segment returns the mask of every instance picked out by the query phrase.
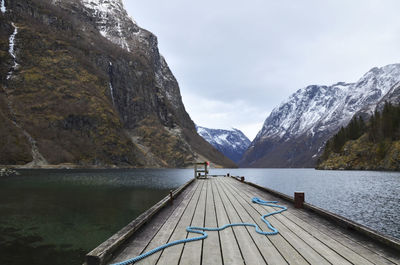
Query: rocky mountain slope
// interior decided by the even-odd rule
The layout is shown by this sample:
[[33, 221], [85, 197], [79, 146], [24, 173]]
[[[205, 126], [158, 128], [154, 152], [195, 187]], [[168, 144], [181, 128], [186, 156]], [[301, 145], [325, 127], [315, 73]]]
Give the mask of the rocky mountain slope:
[[318, 162], [317, 168], [322, 169], [355, 169], [359, 170], [363, 169], [372, 170], [400, 170], [400, 105], [394, 105], [386, 100], [382, 109], [378, 111], [379, 105], [374, 113], [366, 123], [359, 117], [354, 117], [348, 126], [340, 129], [327, 143], [323, 153]]
[[165, 60], [159, 53], [156, 36], [139, 26], [127, 15], [121, 0], [2, 0], [0, 20], [0, 163], [33, 166], [72, 164], [83, 166], [185, 167], [198, 160], [209, 160], [216, 164], [229, 167], [235, 165], [198, 135], [194, 124], [185, 110], [178, 85]]
[[247, 149], [251, 142], [240, 130], [236, 129], [229, 130], [217, 129], [213, 129], [197, 126], [197, 133], [201, 136], [218, 150], [233, 161], [238, 163], [241, 158], [243, 154]]
[[279, 106], [273, 110], [265, 122], [262, 128], [240, 162], [240, 166], [259, 167], [313, 167], [321, 154], [326, 141], [336, 133], [341, 127], [346, 125], [356, 113], [361, 111], [366, 114], [373, 112], [379, 102], [389, 93], [394, 92], [394, 87], [400, 80], [400, 64], [393, 64], [380, 68], [374, 68], [369, 71], [356, 83], [339, 83], [329, 86], [314, 85], [298, 90]]
[[323, 161], [316, 166], [317, 169], [326, 170], [375, 170], [396, 171], [400, 171], [400, 141], [385, 141], [381, 143], [374, 143], [368, 140], [368, 136], [366, 134], [358, 139], [346, 142], [341, 153], [332, 153]]

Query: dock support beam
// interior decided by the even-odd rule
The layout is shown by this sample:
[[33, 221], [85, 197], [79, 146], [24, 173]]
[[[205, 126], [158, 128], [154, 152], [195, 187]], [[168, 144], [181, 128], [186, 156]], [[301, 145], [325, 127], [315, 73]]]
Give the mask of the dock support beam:
[[304, 192], [295, 192], [294, 195], [294, 202], [295, 208], [303, 208], [303, 205], [305, 197]]

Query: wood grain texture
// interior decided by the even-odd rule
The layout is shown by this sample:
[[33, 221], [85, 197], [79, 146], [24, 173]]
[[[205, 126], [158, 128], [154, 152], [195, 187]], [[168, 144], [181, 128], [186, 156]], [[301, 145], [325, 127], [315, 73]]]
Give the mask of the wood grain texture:
[[143, 229], [157, 228], [153, 234], [134, 234], [131, 240], [114, 260], [123, 260], [131, 250], [130, 254], [147, 251], [171, 241], [197, 236], [186, 232], [186, 226], [195, 226], [218, 227], [231, 223], [255, 223], [264, 231], [268, 230], [267, 225], [260, 219], [263, 214], [274, 211], [275, 209], [250, 202], [253, 197], [257, 197], [267, 200], [282, 200], [280, 204], [288, 207], [287, 211], [267, 218], [276, 229], [280, 230], [277, 235], [266, 236], [256, 233], [253, 227], [231, 227], [219, 232], [215, 231], [207, 231], [208, 237], [204, 240], [191, 242], [170, 247], [139, 262], [136, 264], [201, 265], [214, 264], [218, 265], [271, 264], [294, 264], [298, 265], [315, 264], [346, 264], [373, 265], [384, 264], [389, 265], [400, 264], [400, 255], [397, 251], [368, 238], [365, 234], [359, 234], [355, 231], [348, 231], [338, 224], [304, 209], [295, 209], [292, 202], [283, 200], [283, 195], [279, 198], [263, 189], [240, 182], [228, 177], [215, 177], [194, 181], [186, 192], [182, 193], [183, 197], [176, 200], [177, 206], [167, 214], [159, 214], [166, 217], [162, 223], [154, 224], [150, 218]]

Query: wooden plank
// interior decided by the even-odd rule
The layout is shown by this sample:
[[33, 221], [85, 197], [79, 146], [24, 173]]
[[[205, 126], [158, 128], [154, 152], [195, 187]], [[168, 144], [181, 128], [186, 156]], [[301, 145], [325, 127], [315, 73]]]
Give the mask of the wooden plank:
[[[183, 239], [187, 237], [186, 227], [191, 225], [192, 220], [200, 197], [203, 190], [204, 180], [195, 180], [200, 182], [200, 185], [194, 197], [190, 201], [188, 206], [181, 217], [179, 221], [168, 242], [171, 242], [177, 240]], [[157, 264], [162, 264], [171, 265], [178, 264], [182, 251], [184, 244], [177, 244], [179, 245], [172, 246], [166, 249], [162, 252]]]
[[[141, 215], [133, 221], [100, 245], [86, 255], [86, 264], [91, 265], [102, 265], [106, 263], [112, 256], [115, 251], [124, 243], [144, 224], [148, 221], [158, 212], [169, 203], [170, 197], [169, 195], [163, 199]], [[174, 191], [172, 195], [176, 196], [179, 194], [188, 186], [195, 180], [192, 179]]]
[[[181, 258], [179, 264], [183, 264], [200, 265], [201, 263], [203, 241], [195, 241], [193, 242], [185, 243], [183, 249]], [[198, 202], [191, 225], [197, 227], [204, 227], [205, 213], [206, 203], [206, 199], [208, 191], [207, 186], [208, 188], [208, 178], [203, 180], [204, 183], [199, 201]], [[199, 237], [199, 234], [193, 233], [187, 233], [187, 238]], [[170, 264], [172, 263], [167, 263]]]
[[[326, 264], [324, 265], [331, 264], [326, 259], [312, 248], [306, 243], [296, 234], [292, 231], [287, 228], [282, 222], [277, 219], [275, 215], [268, 218], [268, 219], [274, 227], [278, 229], [279, 233], [292, 245], [305, 260], [311, 264]], [[261, 215], [271, 211], [268, 211], [268, 208], [257, 204], [252, 204], [251, 206]], [[246, 193], [241, 192], [241, 196], [247, 200], [251, 200], [255, 195], [251, 196]], [[240, 183], [231, 182], [235, 185], [240, 185]], [[239, 189], [245, 189], [242, 185]]]
[[[350, 261], [355, 264], [398, 264], [399, 260], [391, 256], [386, 252], [382, 250], [377, 254], [379, 247], [372, 243], [372, 248], [367, 248], [366, 245], [372, 241], [365, 241], [361, 244], [354, 241], [355, 234], [351, 238], [345, 234], [338, 231], [343, 229], [322, 218], [303, 210], [295, 209], [290, 205], [291, 211], [282, 213], [284, 216], [288, 216], [296, 223], [302, 223], [302, 226], [307, 227], [311, 231], [315, 232], [314, 236], [325, 239], [325, 243], [339, 253], [344, 256]], [[267, 193], [257, 190], [251, 191], [263, 195], [268, 200], [274, 199], [274, 197]], [[301, 215], [303, 218], [298, 219]]]
[[[280, 215], [275, 215], [276, 219], [280, 221], [290, 230], [301, 238], [310, 246], [322, 256], [330, 262], [334, 264], [351, 264], [350, 262], [341, 256], [326, 245], [307, 231], [297, 224], [288, 219], [286, 216]], [[267, 208], [268, 213], [274, 211]]]
[[[167, 208], [162, 211], [146, 225], [136, 233], [128, 243], [124, 247], [121, 252], [116, 255], [115, 259], [109, 262], [111, 264], [127, 260], [138, 255], [142, 254], [152, 240], [160, 241], [159, 236], [164, 233], [166, 237], [164, 241], [167, 242], [170, 234], [166, 235], [168, 231], [173, 231], [174, 227], [171, 221], [175, 221], [176, 224], [191, 198], [194, 194], [198, 186], [199, 182], [195, 182], [191, 185], [182, 193], [182, 195], [175, 199], [173, 203], [169, 205], [167, 211]], [[168, 223], [167, 220], [170, 220]]]
[[[285, 260], [280, 253], [271, 242], [268, 237], [258, 234], [253, 227], [247, 227], [250, 235], [257, 246], [260, 252], [267, 264], [288, 264]], [[216, 184], [220, 186], [221, 190], [223, 189], [224, 192], [230, 201], [233, 207], [236, 211], [239, 216], [241, 221], [245, 223], [254, 223], [258, 221], [254, 220], [246, 211], [243, 207], [237, 200], [227, 185], [223, 185], [227, 183], [219, 181], [215, 181]]]
[[[235, 231], [231, 227], [223, 230], [219, 232], [221, 242], [222, 258], [224, 264], [237, 265], [244, 265], [244, 260], [237, 242]], [[228, 216], [223, 204], [219, 193], [217, 189], [215, 184], [213, 182], [212, 187], [214, 198], [216, 213], [218, 227], [222, 226], [222, 225], [230, 223]]]
[[320, 230], [328, 236], [340, 242], [347, 247], [358, 253], [370, 261], [375, 264], [382, 264], [391, 265], [396, 264], [400, 265], [400, 258], [390, 257], [385, 252], [385, 250], [381, 249], [374, 243], [370, 249], [368, 246], [371, 243], [358, 237], [361, 235], [356, 235], [352, 232], [352, 236], [348, 236], [350, 231], [343, 231], [343, 229], [322, 218], [312, 218], [311, 214], [304, 211], [295, 211], [291, 213], [291, 214], [313, 226], [316, 229]]
[[[331, 221], [348, 228], [353, 229], [369, 237], [370, 238], [398, 251], [400, 251], [400, 242], [398, 239], [388, 236], [386, 236], [371, 229], [361, 224], [355, 222], [349, 219], [331, 212], [325, 210], [316, 206], [306, 203], [302, 206], [306, 209], [318, 214], [320, 216], [330, 219]], [[293, 199], [289, 196], [258, 185], [250, 182], [244, 182], [247, 184], [262, 190], [266, 191], [275, 195], [283, 198], [289, 201], [293, 201]]]
[[[167, 242], [186, 207], [191, 198], [195, 195], [197, 189], [198, 189], [199, 184], [196, 180], [193, 184], [193, 188], [191, 192], [186, 194], [185, 198], [183, 198], [181, 202], [164, 222], [162, 226], [157, 231], [152, 238], [147, 240], [147, 242], [135, 242], [141, 238], [133, 238], [132, 243], [127, 245], [126, 249], [123, 250], [113, 261], [113, 262], [126, 260], [130, 258], [144, 253]], [[137, 262], [136, 264], [155, 264], [161, 252], [158, 252], [148, 257], [143, 260]], [[153, 226], [153, 220], [147, 225]], [[144, 244], [146, 245], [143, 248], [138, 248]]]
[[294, 216], [286, 211], [282, 215], [287, 217], [284, 222], [288, 227], [296, 230], [300, 228], [302, 232], [303, 231], [308, 233], [317, 239], [322, 243], [334, 251], [342, 257], [348, 261], [353, 264], [357, 264], [374, 265], [371, 262], [359, 255], [357, 253], [346, 247], [339, 242], [333, 239], [311, 226], [299, 219], [294, 220], [291, 218], [289, 218]]
[[[206, 264], [221, 265], [223, 264], [222, 259], [222, 255], [220, 241], [219, 232], [209, 231], [206, 239], [203, 243], [202, 264]], [[206, 202], [205, 223], [205, 227], [218, 227], [216, 214], [215, 210], [214, 193], [212, 188], [213, 182], [211, 178], [207, 182], [207, 197]]]
[[[335, 224], [313, 213], [296, 209], [289, 205], [289, 211], [268, 218], [279, 231], [277, 236], [263, 236], [255, 232], [253, 227], [239, 227], [229, 228], [219, 232], [207, 232], [209, 236], [206, 240], [177, 245], [155, 254], [135, 264], [191, 264], [195, 265], [206, 264], [300, 264], [361, 264], [365, 265], [384, 264], [391, 265], [396, 264], [400, 265], [400, 255], [390, 251], [382, 245], [368, 239], [359, 233], [349, 232]], [[274, 211], [268, 207], [251, 203], [251, 198], [257, 196], [270, 200], [275, 200], [274, 196], [256, 187], [241, 183], [231, 178], [220, 177], [201, 180], [194, 180], [194, 184], [184, 192], [174, 208], [164, 208], [169, 202], [168, 196], [147, 211], [144, 220], [142, 216], [120, 231], [121, 238], [115, 238], [117, 234], [90, 253], [95, 256], [88, 255], [88, 265], [95, 264], [104, 264], [114, 254], [116, 249], [129, 240], [137, 239], [137, 241], [131, 241], [113, 262], [124, 260], [171, 241], [199, 235], [186, 233], [186, 227], [190, 225], [197, 226], [217, 227], [229, 223], [239, 223], [243, 222], [256, 223], [264, 230], [268, 230], [266, 224], [260, 220], [260, 215]], [[191, 183], [187, 183], [174, 192], [175, 196]], [[148, 228], [154, 230], [141, 234], [146, 222]], [[164, 216], [167, 220], [159, 221], [160, 216]], [[119, 242], [114, 247], [110, 242]], [[161, 213], [154, 218], [157, 212]]]
[[[252, 239], [246, 227], [233, 227], [237, 240], [237, 241], [246, 264], [266, 264], [266, 263], [258, 248]], [[228, 216], [230, 223], [241, 223], [242, 221], [232, 205], [230, 201], [226, 195], [221, 187], [217, 185], [217, 189], [220, 196], [223, 204]]]
[[[277, 235], [268, 236], [268, 238], [277, 249], [279, 252], [289, 264], [294, 264], [300, 265], [309, 264], [299, 253], [296, 249], [291, 246], [279, 232]], [[264, 231], [269, 231], [269, 229], [265, 223], [261, 219], [262, 214], [258, 212], [252, 207], [251, 203], [248, 198], [243, 198], [240, 194], [236, 193], [236, 194], [240, 196], [234, 196], [238, 204], [240, 204], [252, 218], [254, 223], [255, 223]], [[227, 187], [232, 189], [232, 187], [227, 186]], [[236, 192], [234, 190], [231, 191], [234, 193]]]
[[359, 254], [358, 250], [354, 251], [343, 244], [343, 238], [339, 238], [337, 240], [323, 232], [306, 222], [289, 213], [285, 214], [294, 222], [306, 230], [312, 235], [317, 238], [332, 249], [348, 260], [354, 264], [358, 264], [373, 265], [374, 263], [365, 258]]

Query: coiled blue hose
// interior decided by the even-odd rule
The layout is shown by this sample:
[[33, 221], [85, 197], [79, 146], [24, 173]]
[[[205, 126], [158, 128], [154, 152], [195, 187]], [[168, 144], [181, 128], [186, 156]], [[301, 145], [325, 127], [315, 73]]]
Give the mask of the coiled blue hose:
[[254, 227], [256, 232], [263, 235], [276, 235], [279, 231], [271, 225], [270, 222], [265, 219], [266, 217], [283, 212], [283, 211], [287, 210], [287, 207], [279, 205], [276, 205], [277, 201], [265, 201], [255, 197], [252, 200], [252, 202], [266, 206], [277, 207], [281, 209], [261, 216], [262, 221], [267, 224], [268, 227], [271, 231], [266, 232], [261, 230], [257, 224], [247, 223], [239, 223], [227, 224], [221, 227], [214, 228], [206, 227], [197, 227], [189, 226], [185, 229], [188, 233], [192, 233], [201, 234], [201, 236], [190, 238], [178, 240], [162, 245], [138, 256], [122, 262], [111, 264], [114, 265], [125, 265], [132, 264], [153, 254], [164, 249], [174, 245], [195, 241], [204, 239], [208, 237], [207, 233], [203, 231], [220, 231], [225, 229], [229, 227], [240, 226], [249, 226]]

